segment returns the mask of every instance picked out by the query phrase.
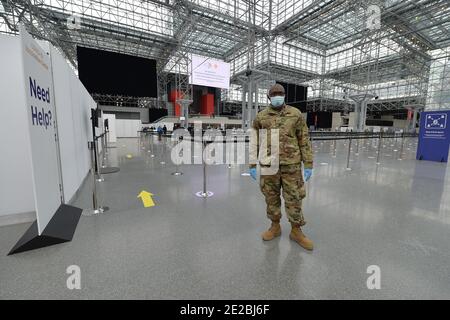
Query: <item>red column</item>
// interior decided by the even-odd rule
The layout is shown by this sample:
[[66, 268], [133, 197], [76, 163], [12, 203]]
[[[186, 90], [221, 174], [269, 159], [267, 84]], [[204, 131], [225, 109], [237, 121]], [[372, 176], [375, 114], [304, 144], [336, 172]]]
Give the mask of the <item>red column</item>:
[[211, 115], [214, 114], [214, 94], [210, 93], [203, 95], [201, 101], [201, 114], [207, 115]]
[[182, 95], [179, 91], [175, 90], [172, 90], [169, 95], [169, 102], [172, 102], [174, 105], [175, 116], [179, 117], [180, 115], [181, 117], [181, 107], [177, 102], [176, 104], [176, 100], [181, 99], [182, 99]]
[[408, 122], [409, 121], [413, 119], [413, 113], [412, 109], [408, 109], [407, 118]]

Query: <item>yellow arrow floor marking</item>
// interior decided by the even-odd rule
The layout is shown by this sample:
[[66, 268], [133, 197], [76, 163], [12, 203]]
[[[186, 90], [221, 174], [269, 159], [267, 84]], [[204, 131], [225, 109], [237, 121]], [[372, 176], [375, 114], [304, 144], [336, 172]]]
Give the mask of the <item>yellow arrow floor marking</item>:
[[153, 194], [144, 190], [140, 192], [140, 194], [136, 197], [141, 199], [143, 203], [144, 207], [150, 207], [155, 206], [155, 204], [152, 198]]

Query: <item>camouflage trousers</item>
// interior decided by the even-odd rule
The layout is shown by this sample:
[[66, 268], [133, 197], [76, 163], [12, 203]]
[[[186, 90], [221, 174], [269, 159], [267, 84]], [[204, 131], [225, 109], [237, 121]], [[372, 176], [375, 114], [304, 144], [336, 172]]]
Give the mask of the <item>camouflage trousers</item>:
[[274, 175], [261, 175], [260, 182], [260, 186], [261, 190], [264, 195], [267, 206], [267, 217], [272, 220], [279, 220], [281, 217], [281, 191], [282, 189], [285, 206], [286, 213], [290, 222], [297, 223], [301, 226], [306, 224], [302, 211], [302, 199], [306, 196], [306, 192], [302, 175], [301, 164], [295, 164], [293, 165], [280, 165], [278, 172]]

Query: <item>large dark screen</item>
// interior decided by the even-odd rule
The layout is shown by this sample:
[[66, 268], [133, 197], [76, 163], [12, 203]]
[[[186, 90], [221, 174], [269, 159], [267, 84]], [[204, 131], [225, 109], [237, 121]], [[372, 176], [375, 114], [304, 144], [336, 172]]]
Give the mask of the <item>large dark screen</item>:
[[105, 51], [81, 47], [77, 47], [77, 54], [79, 78], [89, 92], [91, 93], [119, 95], [139, 97], [157, 97], [157, 87], [156, 64], [155, 60], [148, 59]]

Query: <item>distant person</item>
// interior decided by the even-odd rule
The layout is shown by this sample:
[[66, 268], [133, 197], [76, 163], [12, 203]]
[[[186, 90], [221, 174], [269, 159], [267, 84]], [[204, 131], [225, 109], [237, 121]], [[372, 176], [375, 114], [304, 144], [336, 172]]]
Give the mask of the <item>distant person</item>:
[[158, 126], [157, 131], [158, 136], [158, 140], [161, 141], [161, 139], [163, 132], [163, 128], [160, 126]]
[[163, 134], [166, 135], [167, 133], [167, 128], [165, 124], [162, 129], [163, 129]]

